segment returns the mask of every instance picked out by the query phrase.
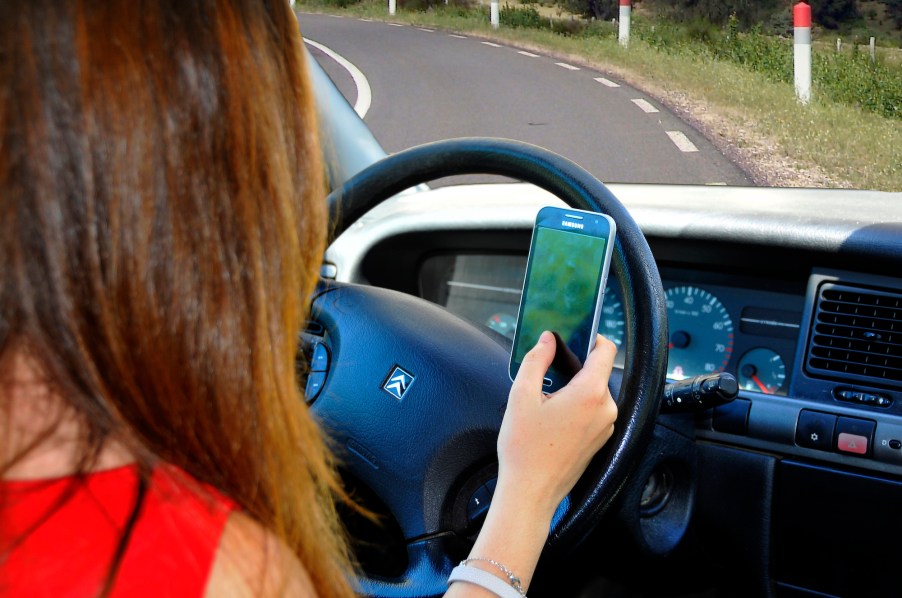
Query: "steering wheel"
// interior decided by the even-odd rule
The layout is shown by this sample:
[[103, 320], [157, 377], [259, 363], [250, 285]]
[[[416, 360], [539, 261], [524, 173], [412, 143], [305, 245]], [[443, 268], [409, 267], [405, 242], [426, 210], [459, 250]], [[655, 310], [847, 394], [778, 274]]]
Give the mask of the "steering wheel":
[[[331, 353], [331, 367], [311, 408], [328, 431], [347, 469], [381, 498], [397, 520], [406, 543], [408, 564], [405, 572], [395, 579], [360, 579], [363, 593], [379, 596], [423, 596], [443, 594], [452, 566], [453, 541], [467, 524], [467, 508], [491, 480], [497, 436], [511, 383], [507, 373], [510, 348], [482, 330], [433, 304], [405, 294], [369, 286], [324, 282], [313, 299], [312, 316], [323, 328]], [[332, 229], [337, 236], [375, 205], [410, 187], [444, 176], [468, 174], [502, 174], [546, 189], [574, 208], [606, 213], [616, 221], [617, 233], [612, 266], [623, 296], [627, 353], [617, 401], [619, 410], [614, 436], [594, 459], [555, 517], [546, 546], [555, 550], [573, 547], [589, 533], [624, 485], [650, 439], [660, 404], [666, 372], [666, 312], [662, 285], [653, 256], [636, 222], [601, 182], [574, 163], [539, 147], [503, 139], [465, 138], [422, 145], [387, 157], [362, 171], [327, 197]]]

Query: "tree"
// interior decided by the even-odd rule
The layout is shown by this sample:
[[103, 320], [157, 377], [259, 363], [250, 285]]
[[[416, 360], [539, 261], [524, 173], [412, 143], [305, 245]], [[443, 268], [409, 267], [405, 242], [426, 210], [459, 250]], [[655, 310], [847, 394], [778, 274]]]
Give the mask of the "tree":
[[895, 23], [897, 27], [902, 28], [902, 0], [883, 0], [883, 2], [886, 7], [886, 13]]
[[813, 20], [828, 29], [839, 29], [842, 25], [861, 18], [857, 5], [857, 0], [811, 0], [812, 14]]

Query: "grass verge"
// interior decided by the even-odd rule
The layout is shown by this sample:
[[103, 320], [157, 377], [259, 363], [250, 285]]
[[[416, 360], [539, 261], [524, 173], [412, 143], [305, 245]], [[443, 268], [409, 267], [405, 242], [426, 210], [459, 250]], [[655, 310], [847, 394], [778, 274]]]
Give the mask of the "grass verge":
[[[614, 35], [567, 36], [541, 30], [504, 28], [494, 31], [488, 23], [488, 11], [470, 11], [452, 8], [411, 13], [400, 9], [391, 21], [456, 31], [562, 57], [608, 73], [648, 93], [689, 121], [752, 176], [756, 183], [775, 186], [848, 187], [902, 192], [902, 120], [887, 118], [819, 97], [815, 86], [813, 100], [807, 107], [796, 103], [792, 84], [775, 81], [730, 62], [699, 56], [672, 54], [634, 39], [627, 50], [620, 46]], [[367, 0], [342, 9], [310, 1], [298, 4], [301, 11], [321, 11], [388, 20], [386, 3]]]

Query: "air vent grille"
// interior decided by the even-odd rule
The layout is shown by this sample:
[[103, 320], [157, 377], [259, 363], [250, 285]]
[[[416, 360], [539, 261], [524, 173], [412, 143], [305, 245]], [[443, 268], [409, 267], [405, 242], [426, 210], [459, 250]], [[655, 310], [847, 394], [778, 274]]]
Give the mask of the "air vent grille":
[[895, 385], [902, 385], [902, 295], [853, 287], [826, 284], [821, 287], [812, 328], [810, 348], [807, 361], [808, 370], [838, 378], [864, 379]]

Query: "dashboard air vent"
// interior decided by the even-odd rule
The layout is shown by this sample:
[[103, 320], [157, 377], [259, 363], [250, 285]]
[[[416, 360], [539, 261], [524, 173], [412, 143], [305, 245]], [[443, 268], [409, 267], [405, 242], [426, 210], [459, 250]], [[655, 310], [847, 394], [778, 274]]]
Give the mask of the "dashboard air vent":
[[902, 295], [857, 287], [844, 286], [828, 283], [820, 287], [812, 327], [810, 348], [807, 358], [807, 368], [810, 372], [833, 378], [860, 380], [887, 385], [902, 385]]

